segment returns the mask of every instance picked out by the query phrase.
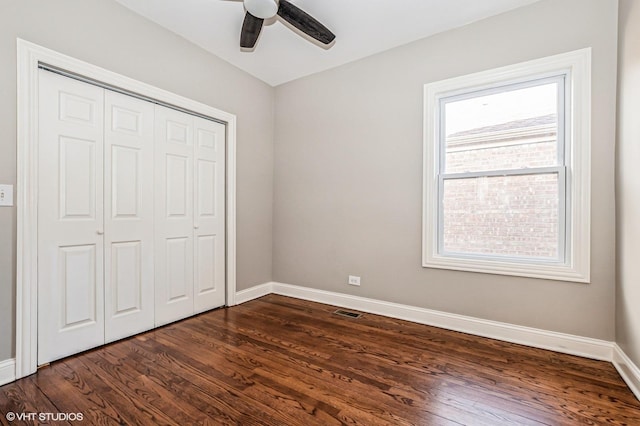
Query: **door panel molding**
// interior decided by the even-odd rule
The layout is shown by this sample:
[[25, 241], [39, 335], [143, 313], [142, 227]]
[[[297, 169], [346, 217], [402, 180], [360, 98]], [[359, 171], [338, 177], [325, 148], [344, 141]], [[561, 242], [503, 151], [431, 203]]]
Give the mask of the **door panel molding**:
[[42, 71], [39, 77], [39, 87], [41, 92], [39, 129], [38, 200], [38, 278], [39, 283], [38, 326], [41, 334], [38, 343], [38, 364], [44, 364], [100, 344], [104, 341], [104, 324], [103, 237], [95, 232], [103, 227], [103, 158], [101, 154], [104, 145], [103, 122], [104, 89]]
[[[154, 234], [153, 212], [154, 206], [154, 160], [153, 156], [155, 140], [154, 129], [154, 104], [105, 89], [105, 124], [104, 128], [105, 142], [104, 156], [105, 172], [104, 228], [105, 248], [104, 256], [105, 268], [105, 342], [107, 343], [151, 329], [154, 324], [154, 250], [153, 246]], [[130, 253], [126, 257], [121, 253]]]
[[224, 304], [224, 279], [225, 273], [224, 260], [224, 242], [225, 238], [224, 219], [224, 202], [218, 194], [224, 194], [224, 178], [225, 174], [224, 163], [224, 145], [220, 143], [224, 138], [224, 125], [195, 117], [193, 118], [195, 139], [194, 154], [194, 288], [194, 307], [196, 312], [201, 312]]
[[[16, 306], [16, 380], [37, 371], [37, 350], [38, 328], [37, 314], [38, 298], [38, 270], [37, 257], [38, 227], [38, 143], [39, 99], [38, 70], [41, 64], [79, 76], [84, 79], [115, 88], [126, 93], [131, 93], [204, 116], [226, 124], [225, 186], [226, 200], [226, 243], [224, 247], [226, 254], [226, 305], [235, 305], [236, 273], [236, 117], [232, 114], [135, 80], [18, 38], [17, 43], [17, 261]], [[68, 120], [90, 122], [96, 113], [79, 99], [72, 99], [66, 112]], [[121, 114], [118, 129], [133, 131], [136, 124], [131, 115]], [[180, 139], [180, 133], [174, 129], [173, 137]], [[212, 142], [203, 140], [202, 144], [206, 146]]]

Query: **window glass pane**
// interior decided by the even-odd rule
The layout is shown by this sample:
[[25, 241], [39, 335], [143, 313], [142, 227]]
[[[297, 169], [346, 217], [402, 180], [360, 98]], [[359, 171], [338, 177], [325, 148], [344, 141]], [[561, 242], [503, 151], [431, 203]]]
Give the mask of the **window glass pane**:
[[482, 177], [462, 179], [449, 179], [444, 181], [443, 208], [443, 247], [445, 252], [538, 258], [557, 258], [559, 252], [558, 177], [557, 173], [546, 174]]
[[530, 87], [515, 89], [506, 89], [502, 92], [476, 96], [468, 99], [445, 101], [444, 105], [445, 151], [445, 173], [454, 173], [553, 166], [558, 165], [557, 144], [558, 120], [558, 81]]

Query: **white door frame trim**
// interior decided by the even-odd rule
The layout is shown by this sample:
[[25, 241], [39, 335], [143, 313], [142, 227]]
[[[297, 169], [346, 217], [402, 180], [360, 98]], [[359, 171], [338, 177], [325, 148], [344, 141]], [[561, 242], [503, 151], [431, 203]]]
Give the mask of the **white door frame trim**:
[[38, 69], [40, 62], [81, 76], [135, 93], [225, 122], [227, 126], [227, 170], [226, 185], [227, 207], [227, 237], [226, 252], [227, 280], [226, 284], [227, 306], [235, 305], [236, 283], [236, 116], [201, 103], [149, 85], [17, 38], [17, 247], [16, 312], [16, 379], [32, 374], [37, 370], [37, 234], [37, 184], [38, 180], [37, 159], [38, 115]]

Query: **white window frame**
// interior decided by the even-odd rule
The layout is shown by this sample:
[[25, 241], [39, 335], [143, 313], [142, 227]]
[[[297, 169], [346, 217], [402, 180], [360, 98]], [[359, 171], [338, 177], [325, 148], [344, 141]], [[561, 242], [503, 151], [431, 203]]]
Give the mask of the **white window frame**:
[[[591, 49], [587, 48], [562, 54], [427, 84], [424, 87], [424, 109], [423, 220], [423, 267], [446, 269], [589, 283], [590, 279], [590, 194]], [[441, 111], [443, 100], [460, 99], [474, 96], [472, 92], [485, 91], [485, 95], [493, 89], [499, 91], [508, 85], [527, 87], [535, 81], [555, 78], [564, 78], [564, 104], [558, 104], [564, 111], [564, 135], [558, 135], [559, 166], [527, 170], [521, 169], [472, 173], [443, 174], [440, 169], [444, 164], [444, 154], [440, 148], [440, 134], [443, 123]], [[458, 253], [445, 252], [439, 237], [443, 230], [441, 204], [440, 199], [445, 179], [472, 177], [532, 174], [531, 171], [557, 173], [560, 194], [565, 199], [559, 203], [560, 226], [559, 257], [555, 259], [531, 259], [498, 255]]]

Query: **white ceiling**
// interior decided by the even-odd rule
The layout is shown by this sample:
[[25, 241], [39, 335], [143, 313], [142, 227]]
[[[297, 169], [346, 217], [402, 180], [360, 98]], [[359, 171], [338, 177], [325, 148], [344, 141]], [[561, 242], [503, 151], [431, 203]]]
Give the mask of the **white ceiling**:
[[326, 50], [308, 41], [294, 32], [279, 19], [266, 22], [254, 51], [244, 53], [239, 46], [239, 38], [245, 11], [242, 2], [231, 0], [115, 0], [126, 7], [174, 32], [273, 86], [353, 61], [394, 47], [538, 1], [532, 0], [289, 0], [294, 4], [310, 14], [336, 34], [335, 44]]

